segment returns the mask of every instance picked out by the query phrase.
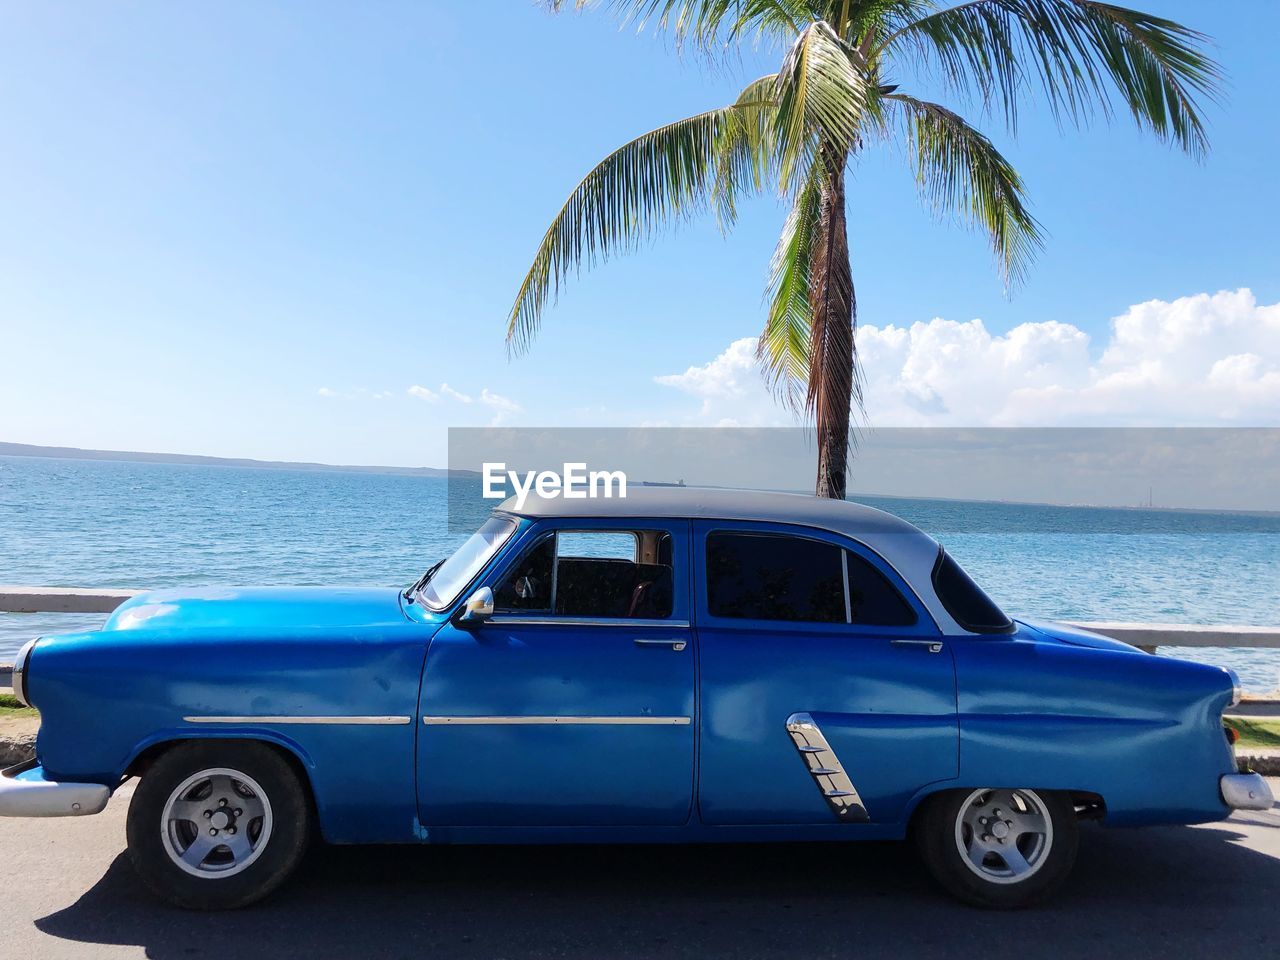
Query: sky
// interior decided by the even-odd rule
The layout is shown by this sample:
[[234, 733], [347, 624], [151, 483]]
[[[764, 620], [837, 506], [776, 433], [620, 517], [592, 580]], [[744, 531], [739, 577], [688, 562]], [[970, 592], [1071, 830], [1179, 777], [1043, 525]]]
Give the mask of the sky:
[[[774, 69], [779, 50], [746, 48], [726, 64], [708, 64], [597, 13], [551, 15], [530, 0], [455, 2], [121, 2], [92, 4], [0, 3], [0, 441], [358, 464], [444, 465], [447, 426], [777, 425], [795, 422], [769, 398], [752, 360], [767, 266], [786, 208], [774, 195], [750, 201], [727, 237], [707, 217], [570, 282], [527, 355], [507, 357], [505, 318], [540, 236], [572, 187], [602, 156], [647, 129], [730, 101], [745, 82]], [[1259, 0], [1223, 5], [1184, 0], [1144, 0], [1140, 5], [1210, 33], [1229, 79], [1224, 104], [1207, 107], [1213, 151], [1199, 164], [1133, 129], [1126, 117], [1065, 130], [1032, 105], [1014, 137], [992, 118], [977, 119], [1023, 174], [1048, 243], [1022, 286], [1005, 291], [982, 237], [933, 219], [921, 205], [902, 153], [878, 147], [857, 160], [849, 184], [850, 243], [858, 300], [868, 426], [1275, 425], [1280, 417], [1280, 195], [1274, 173], [1280, 130], [1274, 122], [1280, 4]], [[903, 88], [955, 105], [935, 84], [902, 73]]]

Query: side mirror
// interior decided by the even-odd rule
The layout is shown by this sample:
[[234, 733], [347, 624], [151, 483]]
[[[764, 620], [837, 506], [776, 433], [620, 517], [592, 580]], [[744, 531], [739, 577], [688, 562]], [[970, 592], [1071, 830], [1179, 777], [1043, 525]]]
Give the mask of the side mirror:
[[458, 621], [464, 623], [477, 623], [482, 622], [492, 616], [494, 612], [494, 596], [492, 590], [488, 587], [481, 587], [468, 597], [458, 614]]

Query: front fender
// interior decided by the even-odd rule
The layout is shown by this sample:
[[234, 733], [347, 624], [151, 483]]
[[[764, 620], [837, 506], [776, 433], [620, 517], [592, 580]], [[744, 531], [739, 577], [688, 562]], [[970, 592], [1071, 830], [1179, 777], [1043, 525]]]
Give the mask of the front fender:
[[340, 842], [389, 842], [415, 839], [414, 723], [421, 671], [431, 628], [404, 620], [400, 626], [338, 632], [304, 631], [225, 635], [208, 632], [162, 635], [137, 630], [69, 635], [44, 639], [33, 650], [28, 673], [28, 694], [43, 716], [36, 752], [53, 778], [116, 786], [139, 755], [161, 743], [191, 739], [254, 739], [273, 743], [296, 757], [310, 779], [325, 838]]

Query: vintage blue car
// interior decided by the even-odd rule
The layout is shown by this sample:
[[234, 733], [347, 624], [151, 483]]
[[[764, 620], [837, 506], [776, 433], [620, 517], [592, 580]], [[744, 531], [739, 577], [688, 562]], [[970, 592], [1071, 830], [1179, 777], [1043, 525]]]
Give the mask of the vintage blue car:
[[120, 606], [100, 631], [42, 638], [26, 645], [14, 669], [15, 690], [42, 713], [37, 759], [0, 777], [0, 815], [95, 815], [126, 778], [140, 777], [128, 814], [128, 846], [141, 877], [159, 896], [190, 908], [236, 907], [268, 895], [295, 869], [315, 828], [330, 843], [489, 843], [915, 840], [940, 885], [972, 904], [1010, 908], [1043, 898], [1068, 877], [1083, 817], [1118, 825], [1213, 821], [1273, 802], [1265, 780], [1237, 773], [1221, 716], [1237, 695], [1234, 676], [1222, 669], [1153, 656], [1078, 629], [1011, 621], [932, 538], [900, 519], [867, 507], [800, 496], [689, 489], [631, 489], [624, 500], [539, 499], [503, 504], [459, 550], [407, 589], [216, 589], [146, 593]]

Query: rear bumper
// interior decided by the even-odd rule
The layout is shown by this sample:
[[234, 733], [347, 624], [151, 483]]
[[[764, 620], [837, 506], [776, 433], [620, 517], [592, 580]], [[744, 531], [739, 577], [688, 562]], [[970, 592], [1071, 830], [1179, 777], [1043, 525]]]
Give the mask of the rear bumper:
[[1220, 782], [1220, 789], [1223, 800], [1231, 809], [1254, 810], [1269, 810], [1275, 802], [1271, 789], [1263, 777], [1256, 774], [1230, 774], [1222, 776]]
[[104, 809], [110, 797], [110, 788], [100, 784], [58, 782], [46, 779], [44, 770], [37, 761], [33, 760], [0, 772], [0, 817], [44, 817], [83, 816], [99, 813]]

